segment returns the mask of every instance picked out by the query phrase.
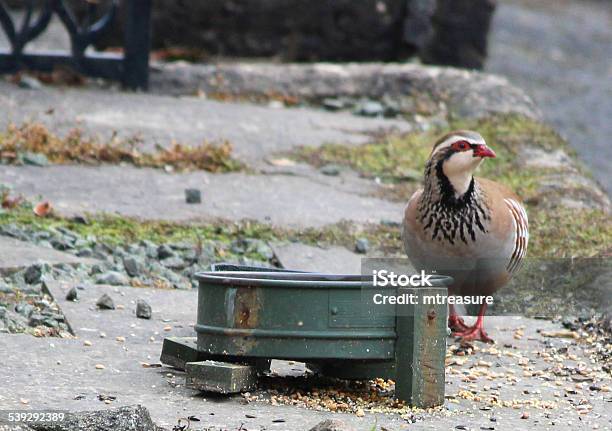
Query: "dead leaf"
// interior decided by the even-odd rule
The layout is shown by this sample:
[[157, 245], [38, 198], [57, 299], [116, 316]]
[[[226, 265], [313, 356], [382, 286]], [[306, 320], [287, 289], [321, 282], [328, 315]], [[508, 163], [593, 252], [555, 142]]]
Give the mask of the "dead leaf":
[[34, 214], [39, 217], [45, 217], [49, 215], [52, 209], [51, 205], [47, 200], [36, 205], [33, 210]]
[[17, 207], [23, 200], [23, 197], [19, 196], [14, 198], [12, 198], [7, 194], [5, 194], [2, 198], [2, 208], [8, 209], [12, 209]]

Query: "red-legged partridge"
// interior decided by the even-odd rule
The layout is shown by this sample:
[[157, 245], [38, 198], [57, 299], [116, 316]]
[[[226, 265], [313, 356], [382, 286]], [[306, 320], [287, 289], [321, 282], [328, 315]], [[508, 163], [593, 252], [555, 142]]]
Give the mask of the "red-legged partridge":
[[[402, 235], [406, 253], [416, 269], [423, 269], [455, 277], [448, 295], [471, 296], [490, 295], [509, 282], [526, 254], [528, 239], [528, 222], [527, 215], [517, 196], [505, 186], [486, 179], [473, 177], [473, 173], [485, 158], [495, 158], [495, 153], [488, 146], [480, 134], [472, 131], [454, 131], [440, 138], [435, 144], [425, 167], [424, 188], [414, 193], [406, 208]], [[453, 306], [449, 306], [449, 326], [455, 335], [467, 340], [478, 340], [492, 342], [483, 328], [483, 321], [487, 303], [482, 303], [476, 323], [469, 328], [457, 314]]]

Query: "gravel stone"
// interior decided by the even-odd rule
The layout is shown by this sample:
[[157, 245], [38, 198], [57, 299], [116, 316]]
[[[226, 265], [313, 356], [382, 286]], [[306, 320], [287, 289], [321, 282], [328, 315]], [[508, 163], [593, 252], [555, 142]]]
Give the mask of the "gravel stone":
[[341, 173], [341, 169], [338, 165], [332, 164], [327, 164], [320, 168], [319, 171], [323, 174], [329, 176], [337, 176]]
[[356, 252], [362, 254], [366, 254], [368, 251], [370, 247], [369, 240], [366, 238], [360, 238], [356, 240], [355, 248]]
[[0, 293], [13, 293], [13, 289], [7, 284], [3, 281], [0, 280]]
[[152, 314], [152, 310], [150, 305], [145, 301], [141, 299], [139, 299], [138, 301], [137, 299], [136, 310], [136, 315], [138, 318], [147, 319], [151, 319]]
[[29, 152], [25, 152], [18, 155], [24, 164], [41, 167], [48, 166], [49, 164], [48, 158], [44, 154], [38, 153]]
[[138, 259], [133, 256], [127, 256], [123, 258], [123, 265], [128, 275], [132, 277], [137, 277], [141, 275], [144, 270], [143, 264]]
[[93, 252], [91, 249], [87, 248], [84, 248], [80, 250], [75, 254], [79, 257], [84, 257], [88, 258], [93, 257]]
[[33, 313], [35, 309], [31, 304], [22, 301], [15, 306], [15, 312], [21, 315], [26, 318], [29, 318]]
[[69, 301], [73, 301], [73, 302], [78, 300], [78, 291], [76, 287], [72, 287], [67, 293], [66, 296], [66, 300]]
[[374, 117], [383, 116], [385, 110], [384, 106], [380, 103], [375, 101], [364, 101], [357, 105], [355, 112], [355, 114], [370, 117]]
[[29, 317], [28, 324], [31, 327], [43, 326], [45, 325], [44, 321], [47, 320], [41, 314], [35, 313]]
[[42, 273], [42, 266], [38, 264], [34, 265], [27, 267], [24, 273], [24, 281], [28, 284], [36, 284], [41, 281]]
[[179, 270], [184, 269], [187, 265], [184, 260], [177, 256], [173, 256], [175, 257], [170, 257], [165, 259], [161, 262], [164, 267], [172, 269]]
[[202, 201], [201, 195], [201, 191], [198, 189], [186, 189], [185, 192], [185, 199], [187, 204], [200, 204]]
[[54, 238], [54, 239], [50, 241], [51, 244], [54, 249], [61, 251], [65, 251], [73, 248], [72, 244], [63, 238]]
[[96, 303], [97, 307], [101, 309], [113, 310], [115, 309], [115, 305], [113, 299], [107, 294], [103, 294], [98, 300]]
[[114, 271], [109, 271], [104, 273], [97, 277], [96, 284], [105, 284], [115, 286], [121, 286], [130, 285], [129, 281], [127, 277], [121, 273]]
[[91, 275], [100, 274], [104, 272], [105, 270], [105, 268], [100, 264], [95, 264], [91, 266], [89, 273]]
[[326, 109], [330, 111], [336, 111], [344, 109], [346, 106], [343, 100], [334, 98], [325, 98], [322, 102], [323, 107]]
[[43, 88], [44, 87], [42, 83], [37, 78], [25, 75], [24, 75], [19, 78], [18, 86], [23, 89], [34, 90], [39, 90]]
[[[33, 313], [30, 317], [28, 321], [28, 326], [32, 327], [45, 326], [52, 328], [59, 328], [59, 323], [55, 316], [47, 316], [37, 313]], [[63, 316], [61, 316], [61, 317], [63, 321]]]
[[161, 260], [162, 260], [175, 256], [175, 254], [171, 247], [165, 244], [161, 245], [157, 248], [157, 257]]

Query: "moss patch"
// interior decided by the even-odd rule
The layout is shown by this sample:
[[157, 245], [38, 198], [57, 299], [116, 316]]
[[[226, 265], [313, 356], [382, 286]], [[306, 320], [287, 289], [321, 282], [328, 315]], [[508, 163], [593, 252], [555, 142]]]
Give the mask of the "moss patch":
[[115, 136], [107, 142], [100, 142], [93, 138], [87, 137], [78, 129], [73, 129], [64, 137], [57, 136], [49, 131], [43, 124], [37, 124], [9, 125], [0, 136], [0, 161], [4, 163], [17, 164], [22, 163], [22, 155], [26, 153], [43, 154], [51, 163], [62, 164], [73, 163], [92, 164], [111, 163], [109, 164], [126, 163], [141, 167], [163, 167], [170, 166], [178, 170], [203, 170], [211, 172], [224, 172], [235, 171], [243, 168], [242, 164], [231, 157], [232, 145], [226, 141], [219, 144], [204, 142], [198, 146], [189, 146], [174, 142], [169, 148], [158, 147], [153, 153], [140, 153], [137, 148], [140, 143], [139, 139], [121, 140]]
[[565, 208], [557, 208], [550, 210], [536, 208], [529, 206], [530, 228], [530, 240], [528, 253], [529, 257], [553, 257], [557, 258], [610, 256], [612, 249], [612, 217], [600, 210], [576, 210]]
[[379, 141], [359, 146], [349, 146], [334, 144], [327, 144], [320, 147], [303, 147], [290, 155], [300, 161], [319, 166], [331, 163], [348, 166], [367, 177], [378, 177], [385, 183], [396, 186], [388, 188], [389, 196], [398, 200], [406, 200], [419, 185], [424, 165], [429, 156], [433, 144], [439, 136], [451, 130], [460, 129], [469, 129], [478, 130], [498, 155], [497, 159], [481, 166], [478, 175], [493, 179], [509, 186], [525, 199], [529, 199], [534, 195], [540, 178], [550, 172], [542, 170], [515, 169], [519, 149], [526, 144], [547, 149], [563, 147], [566, 151], [570, 152], [567, 146], [554, 130], [547, 126], [527, 118], [515, 115], [503, 115], [480, 120], [453, 120], [447, 129], [436, 129], [422, 133], [412, 133], [401, 136], [388, 136]]

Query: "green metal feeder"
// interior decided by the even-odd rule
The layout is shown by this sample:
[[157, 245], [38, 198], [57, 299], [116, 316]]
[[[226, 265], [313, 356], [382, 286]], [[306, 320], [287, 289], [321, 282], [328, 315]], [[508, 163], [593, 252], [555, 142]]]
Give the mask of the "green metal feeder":
[[[197, 274], [199, 282], [197, 323], [195, 327], [197, 337], [164, 339], [161, 361], [187, 371], [187, 385], [198, 389], [227, 393], [249, 390], [255, 386], [258, 372], [267, 371], [271, 358], [306, 362], [309, 368], [326, 376], [348, 379], [360, 379], [380, 377], [396, 379], [396, 396], [412, 405], [427, 407], [442, 404], [444, 399], [444, 360], [446, 349], [446, 329], [447, 311], [445, 305], [411, 305], [407, 316], [396, 316], [394, 305], [370, 307], [364, 301], [364, 288], [371, 287], [372, 279], [359, 275], [334, 275], [267, 269], [222, 264], [213, 266], [213, 271]], [[424, 295], [446, 295], [450, 277], [435, 276], [430, 279], [433, 288], [401, 288], [399, 293], [413, 294], [420, 298]]]

